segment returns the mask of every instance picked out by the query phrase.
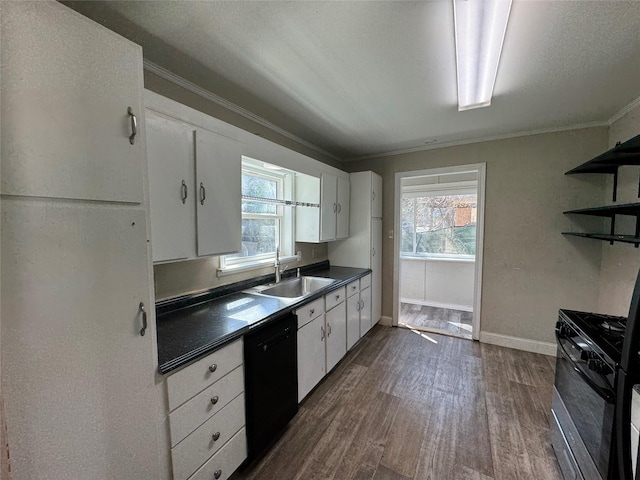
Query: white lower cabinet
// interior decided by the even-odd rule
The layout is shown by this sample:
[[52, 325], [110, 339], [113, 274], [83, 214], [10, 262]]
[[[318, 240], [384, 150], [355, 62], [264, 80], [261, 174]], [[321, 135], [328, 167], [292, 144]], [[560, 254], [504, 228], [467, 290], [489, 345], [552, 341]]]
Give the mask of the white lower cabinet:
[[344, 356], [347, 350], [346, 345], [346, 305], [343, 299], [343, 301], [325, 313], [326, 331], [326, 371], [330, 372]]
[[324, 296], [297, 309], [295, 313], [298, 318], [297, 349], [298, 361], [298, 402], [302, 401], [330, 370], [334, 368], [347, 352], [347, 323], [346, 288], [342, 287]]
[[298, 402], [302, 401], [308, 394], [320, 381], [326, 375], [325, 358], [325, 316], [323, 310], [321, 314], [311, 321], [298, 329], [297, 338], [298, 378]]
[[169, 405], [169, 421], [171, 433], [171, 452], [174, 480], [185, 480], [194, 478], [221, 479], [229, 478], [245, 459], [247, 454], [245, 424], [244, 375], [242, 357], [242, 340], [240, 339], [168, 377], [167, 382]]
[[347, 327], [347, 350], [353, 347], [359, 339], [367, 333], [373, 325], [372, 320], [371, 278], [371, 274], [366, 276], [347, 285], [347, 300], [346, 305]]

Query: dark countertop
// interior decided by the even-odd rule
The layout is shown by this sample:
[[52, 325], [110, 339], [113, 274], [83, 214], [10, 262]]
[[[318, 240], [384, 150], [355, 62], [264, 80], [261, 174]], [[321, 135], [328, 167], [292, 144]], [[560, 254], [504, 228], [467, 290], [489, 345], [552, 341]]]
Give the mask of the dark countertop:
[[[303, 274], [336, 279], [336, 282], [295, 302], [281, 300], [277, 298], [242, 292], [258, 283], [239, 282], [235, 287], [229, 286], [219, 289], [219, 297], [214, 293], [200, 294], [168, 301], [164, 301], [156, 303], [159, 372], [165, 374], [183, 366], [221, 347], [231, 341], [283, 314], [324, 295], [370, 273], [370, 269], [333, 266], [322, 264], [319, 268], [303, 269]], [[268, 283], [270, 275], [261, 283]]]

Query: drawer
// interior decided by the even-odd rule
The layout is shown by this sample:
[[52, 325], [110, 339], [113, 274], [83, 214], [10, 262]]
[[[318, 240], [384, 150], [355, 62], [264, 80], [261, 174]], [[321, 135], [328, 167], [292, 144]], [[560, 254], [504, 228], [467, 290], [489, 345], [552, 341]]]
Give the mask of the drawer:
[[243, 348], [242, 339], [239, 339], [229, 345], [218, 350], [183, 369], [171, 375], [167, 379], [169, 410], [173, 410], [207, 387], [220, 379], [243, 362]]
[[324, 298], [320, 298], [315, 300], [296, 309], [295, 314], [298, 318], [298, 323], [297, 327], [300, 328], [316, 318], [324, 312]]
[[171, 437], [171, 445], [173, 446], [177, 444], [188, 435], [209, 418], [218, 412], [242, 392], [244, 391], [244, 381], [243, 366], [240, 366], [193, 398], [169, 414], [169, 418]]
[[346, 286], [346, 294], [348, 298], [356, 294], [360, 291], [360, 284], [359, 279], [355, 281], [350, 283]]
[[215, 453], [219, 450], [238, 432], [244, 427], [245, 420], [244, 395], [243, 392], [216, 414], [208, 420], [190, 435], [172, 449], [173, 476], [174, 480], [181, 480], [186, 479]]
[[189, 478], [189, 480], [227, 480], [247, 457], [246, 436], [245, 429], [243, 428], [208, 461]]
[[361, 278], [360, 281], [360, 288], [361, 290], [371, 286], [371, 279], [372, 275], [371, 274], [367, 274], [366, 276]]
[[346, 296], [346, 291], [345, 286], [325, 295], [325, 310], [327, 311], [331, 309], [337, 305], [345, 300]]

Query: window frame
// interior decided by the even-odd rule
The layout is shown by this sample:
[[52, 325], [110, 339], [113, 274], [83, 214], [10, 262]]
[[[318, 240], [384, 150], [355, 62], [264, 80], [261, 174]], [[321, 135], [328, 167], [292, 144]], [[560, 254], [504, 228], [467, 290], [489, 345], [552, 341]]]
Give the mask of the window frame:
[[[294, 228], [291, 207], [275, 204], [276, 212], [272, 214], [266, 213], [242, 212], [242, 225], [245, 219], [251, 220], [272, 219], [276, 220], [277, 235], [275, 240], [277, 248], [280, 248], [280, 258], [281, 262], [297, 260], [297, 256], [292, 256], [294, 241], [293, 236]], [[293, 198], [293, 172], [285, 169], [278, 170], [264, 167], [263, 162], [242, 156], [242, 175], [248, 175], [276, 182], [276, 199], [283, 200]], [[235, 273], [241, 271], [262, 268], [275, 262], [275, 252], [266, 253], [242, 257], [236, 257], [232, 254], [220, 256], [220, 267], [217, 272], [219, 276]]]
[[415, 199], [425, 197], [439, 197], [459, 195], [476, 195], [476, 203], [477, 201], [477, 181], [465, 181], [446, 184], [412, 186], [403, 186], [400, 201], [407, 199], [414, 199], [413, 220], [414, 227], [413, 231], [412, 252], [402, 252], [402, 242], [403, 234], [401, 230], [400, 235], [400, 258], [407, 258], [457, 261], [470, 262], [475, 262], [476, 254], [442, 253], [415, 252], [417, 231], [415, 219], [416, 215], [415, 208]]

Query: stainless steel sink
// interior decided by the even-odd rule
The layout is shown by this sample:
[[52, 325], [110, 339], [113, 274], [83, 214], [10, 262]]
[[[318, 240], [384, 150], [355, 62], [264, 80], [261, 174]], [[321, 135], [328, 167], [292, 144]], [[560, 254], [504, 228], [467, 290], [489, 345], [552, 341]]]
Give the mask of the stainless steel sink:
[[255, 287], [247, 292], [252, 293], [269, 296], [290, 299], [303, 297], [334, 283], [337, 280], [321, 277], [303, 276], [285, 280], [273, 285]]

